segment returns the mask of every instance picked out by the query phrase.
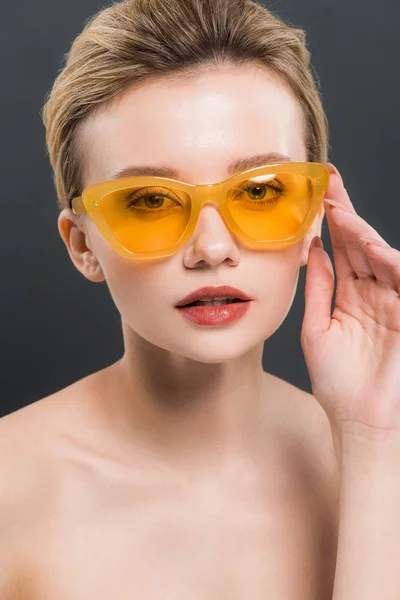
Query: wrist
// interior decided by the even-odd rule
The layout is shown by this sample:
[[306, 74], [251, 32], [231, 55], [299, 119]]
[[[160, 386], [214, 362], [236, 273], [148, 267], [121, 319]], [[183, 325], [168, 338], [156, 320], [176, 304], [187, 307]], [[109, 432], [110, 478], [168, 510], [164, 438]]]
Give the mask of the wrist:
[[358, 462], [394, 464], [400, 465], [400, 433], [393, 430], [383, 430], [375, 429], [360, 423], [352, 423], [339, 427], [331, 424], [332, 435], [335, 450], [339, 466], [353, 461]]

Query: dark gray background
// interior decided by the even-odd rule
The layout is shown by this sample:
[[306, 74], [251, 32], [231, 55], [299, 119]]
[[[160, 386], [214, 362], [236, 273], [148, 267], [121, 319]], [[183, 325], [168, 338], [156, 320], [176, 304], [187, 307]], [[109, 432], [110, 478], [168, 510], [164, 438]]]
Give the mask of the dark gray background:
[[[56, 198], [51, 172], [45, 149], [45, 134], [40, 115], [45, 96], [62, 65], [62, 59], [87, 18], [108, 4], [95, 0], [70, 0], [66, 3], [58, 0], [2, 2], [0, 14], [1, 91], [0, 98], [1, 139], [1, 224], [0, 263], [2, 282], [0, 321], [1, 342], [0, 395], [0, 417], [60, 389], [85, 376], [110, 364], [122, 356], [123, 348], [120, 319], [105, 283], [94, 284], [86, 280], [73, 266], [58, 232]], [[399, 133], [400, 82], [398, 32], [400, 17], [400, 3], [395, 0], [383, 0], [378, 3], [367, 0], [283, 0], [264, 4], [292, 24], [306, 29], [313, 64], [321, 82], [324, 105], [330, 122], [331, 138], [330, 159], [340, 170], [356, 210], [392, 245], [399, 248], [400, 203], [397, 185]], [[310, 392], [311, 387], [299, 339], [304, 309], [304, 286], [306, 269], [302, 268], [295, 302], [284, 323], [265, 344], [264, 369]], [[328, 228], [325, 220], [322, 238], [332, 258]]]

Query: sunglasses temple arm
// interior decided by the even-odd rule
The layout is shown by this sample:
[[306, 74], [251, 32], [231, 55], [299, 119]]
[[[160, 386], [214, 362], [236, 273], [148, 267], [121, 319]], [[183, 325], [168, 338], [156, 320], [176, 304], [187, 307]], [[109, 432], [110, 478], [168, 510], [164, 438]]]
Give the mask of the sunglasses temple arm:
[[73, 198], [70, 202], [70, 206], [74, 214], [83, 214], [87, 212], [85, 205], [83, 203], [82, 198], [81, 196]]

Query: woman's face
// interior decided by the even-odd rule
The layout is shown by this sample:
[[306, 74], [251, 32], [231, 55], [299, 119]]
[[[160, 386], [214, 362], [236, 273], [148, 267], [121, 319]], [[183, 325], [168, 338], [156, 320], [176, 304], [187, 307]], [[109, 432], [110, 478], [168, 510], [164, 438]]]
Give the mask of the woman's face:
[[[323, 208], [303, 241], [280, 250], [255, 251], [245, 248], [235, 239], [223, 222], [215, 205], [205, 205], [202, 210], [193, 236], [175, 255], [159, 260], [133, 261], [121, 257], [102, 236], [88, 215], [78, 220], [68, 208], [59, 217], [59, 230], [75, 265], [90, 281], [106, 281], [113, 299], [122, 317], [125, 335], [133, 341], [137, 336], [166, 351], [202, 362], [223, 362], [244, 354], [271, 336], [285, 319], [295, 297], [300, 267], [306, 264], [309, 244], [313, 236], [320, 234]], [[273, 152], [287, 155], [294, 161], [307, 161], [300, 109], [291, 95], [268, 70], [250, 66], [210, 68], [188, 80], [163, 79], [131, 88], [109, 106], [90, 118], [80, 131], [86, 147], [83, 158], [83, 186], [110, 179], [113, 174], [128, 166], [165, 165], [178, 172], [178, 179], [194, 184], [215, 183], [229, 178], [228, 165], [235, 160]], [[175, 306], [186, 294], [206, 285], [216, 286], [227, 285], [238, 287], [254, 299], [246, 315], [234, 323], [218, 327], [201, 327], [182, 316]]]

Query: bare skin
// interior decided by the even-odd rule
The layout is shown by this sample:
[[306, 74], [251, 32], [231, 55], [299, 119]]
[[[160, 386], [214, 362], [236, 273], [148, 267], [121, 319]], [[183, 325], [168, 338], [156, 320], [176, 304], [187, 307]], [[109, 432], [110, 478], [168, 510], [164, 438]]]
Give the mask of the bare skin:
[[54, 394], [0, 419], [1, 481], [0, 591], [2, 600], [105, 600], [116, 596], [122, 600], [134, 597], [150, 599], [286, 599], [329, 600], [332, 594], [337, 544], [339, 474], [327, 418], [313, 396], [270, 374], [264, 374], [266, 400], [264, 418], [265, 444], [259, 454], [251, 453], [228, 465], [211, 465], [207, 472], [178, 470], [140, 446], [125, 446], [112, 436], [102, 420], [99, 401], [113, 378], [114, 364]]
[[[307, 264], [310, 241], [322, 232], [323, 206], [302, 241], [277, 251], [258, 252], [248, 249], [230, 233], [214, 204], [204, 205], [190, 241], [167, 260], [147, 261], [145, 265], [121, 257], [102, 236], [87, 215], [80, 219], [65, 207], [58, 219], [59, 231], [73, 264], [90, 282], [106, 282], [121, 317], [125, 354], [117, 363], [0, 420], [0, 600], [105, 600], [109, 598], [151, 600], [265, 600], [331, 600], [337, 544], [339, 476], [329, 422], [316, 398], [261, 370], [264, 344], [285, 319], [296, 293], [299, 269]], [[128, 166], [166, 165], [188, 183], [205, 184], [227, 180], [231, 163], [265, 160], [264, 153], [290, 156], [292, 161], [307, 161], [300, 109], [292, 94], [265, 70], [236, 67], [209, 69], [187, 81], [180, 77], [133, 88], [86, 123], [83, 138], [84, 186], [105, 181]], [[231, 326], [202, 328], [186, 321], [174, 307], [181, 298], [203, 285], [236, 285], [254, 299], [245, 317]]]

